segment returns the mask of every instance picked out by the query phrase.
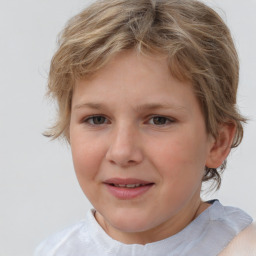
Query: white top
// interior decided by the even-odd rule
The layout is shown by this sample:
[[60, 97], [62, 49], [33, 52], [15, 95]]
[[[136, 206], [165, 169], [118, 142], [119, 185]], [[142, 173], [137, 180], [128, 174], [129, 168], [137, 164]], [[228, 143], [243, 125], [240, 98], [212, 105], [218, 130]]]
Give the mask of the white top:
[[117, 241], [108, 236], [94, 218], [94, 210], [91, 210], [87, 215], [86, 219], [81, 221], [75, 225], [56, 234], [41, 243], [36, 250], [34, 256], [115, 256], [186, 256], [215, 256], [219, 254], [239, 232], [246, 228], [252, 222], [252, 218], [240, 209], [232, 207], [223, 207], [218, 200], [214, 200], [210, 206], [185, 228], [178, 233], [166, 239], [145, 245], [133, 244], [128, 245]]

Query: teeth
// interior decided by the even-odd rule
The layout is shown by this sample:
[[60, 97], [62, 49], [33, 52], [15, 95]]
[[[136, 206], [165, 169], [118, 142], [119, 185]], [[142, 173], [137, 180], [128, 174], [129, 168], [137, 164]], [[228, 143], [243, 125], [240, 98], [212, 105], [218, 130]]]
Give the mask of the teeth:
[[112, 184], [116, 187], [127, 188], [135, 188], [143, 185], [141, 184]]
[[141, 185], [139, 184], [127, 184], [126, 187], [128, 188], [132, 188], [139, 187]]

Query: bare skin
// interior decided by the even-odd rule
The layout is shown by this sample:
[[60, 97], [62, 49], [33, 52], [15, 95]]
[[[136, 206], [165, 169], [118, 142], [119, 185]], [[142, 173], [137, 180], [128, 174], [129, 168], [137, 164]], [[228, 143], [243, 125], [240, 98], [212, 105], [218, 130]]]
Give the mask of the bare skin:
[[77, 81], [73, 92], [70, 128], [70, 141], [76, 174], [81, 187], [96, 210], [96, 219], [102, 227], [112, 238], [127, 244], [135, 243], [144, 244], [164, 239], [179, 232], [209, 206], [200, 200], [200, 193], [205, 166], [215, 168], [221, 165], [228, 154], [234, 133], [234, 127], [224, 125], [220, 128], [219, 137], [215, 139], [206, 131], [205, 122], [200, 106], [190, 83], [178, 81], [170, 73], [166, 58], [162, 56], [147, 57], [138, 55], [134, 50], [122, 52], [118, 55], [92, 77]]

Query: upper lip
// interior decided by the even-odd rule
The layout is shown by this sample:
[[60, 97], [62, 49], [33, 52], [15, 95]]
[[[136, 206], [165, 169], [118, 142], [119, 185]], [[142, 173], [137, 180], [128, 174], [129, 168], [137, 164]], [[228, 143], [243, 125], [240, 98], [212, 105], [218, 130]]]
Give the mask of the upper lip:
[[135, 178], [111, 178], [106, 180], [102, 183], [109, 184], [116, 184], [123, 185], [136, 184], [145, 185], [149, 184], [153, 184], [153, 182], [151, 182]]

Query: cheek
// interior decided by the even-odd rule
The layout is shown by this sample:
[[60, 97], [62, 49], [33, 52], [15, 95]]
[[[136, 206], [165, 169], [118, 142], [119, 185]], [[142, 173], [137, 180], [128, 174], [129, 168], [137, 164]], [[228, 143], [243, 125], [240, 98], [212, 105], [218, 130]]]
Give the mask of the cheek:
[[104, 153], [102, 148], [97, 141], [98, 140], [92, 141], [89, 136], [71, 136], [71, 140], [70, 141], [74, 166], [79, 182], [86, 182], [90, 180], [96, 175], [98, 170], [101, 163], [101, 159], [104, 157]]
[[97, 143], [90, 143], [90, 141], [82, 139], [78, 137], [80, 139], [74, 138], [76, 139], [71, 140], [71, 147], [74, 167], [77, 178], [78, 181], [82, 190], [88, 199], [92, 202], [96, 200], [95, 196], [95, 192], [97, 188], [97, 174], [99, 173], [101, 162], [101, 156], [98, 147]]
[[204, 147], [198, 140], [188, 136], [186, 137], [183, 136], [179, 137], [176, 136], [175, 139], [166, 140], [159, 148], [155, 150], [154, 155], [155, 163], [158, 167], [160, 174], [165, 177], [168, 177], [168, 182], [176, 183], [178, 185], [184, 185], [196, 180], [201, 180], [201, 179], [205, 164], [205, 151]]

